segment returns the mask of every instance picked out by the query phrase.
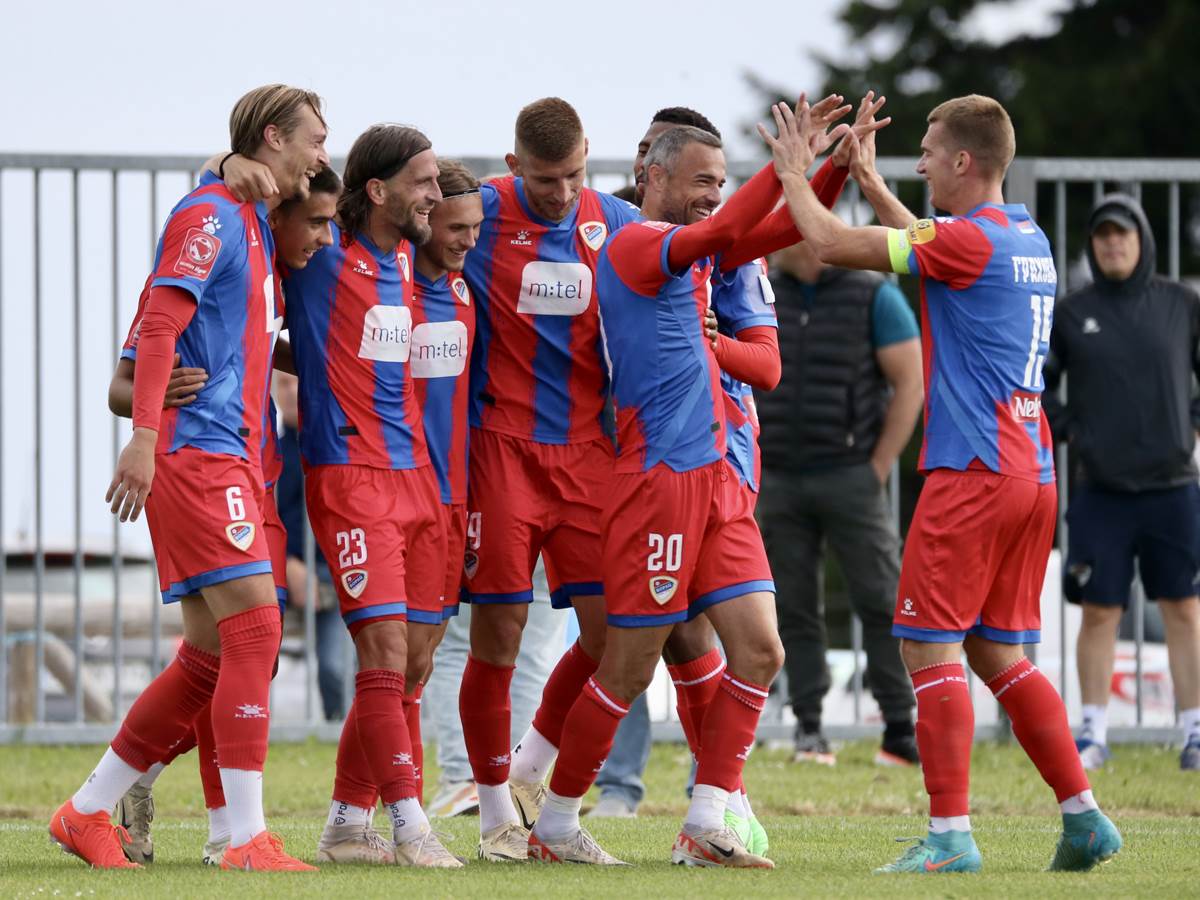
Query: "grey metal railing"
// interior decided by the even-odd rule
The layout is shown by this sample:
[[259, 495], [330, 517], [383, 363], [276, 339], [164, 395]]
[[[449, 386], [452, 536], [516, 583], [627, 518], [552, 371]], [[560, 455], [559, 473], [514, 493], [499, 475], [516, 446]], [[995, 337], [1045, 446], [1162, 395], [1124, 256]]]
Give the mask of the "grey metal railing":
[[[163, 613], [147, 539], [135, 539], [101, 507], [101, 498], [128, 427], [104, 409], [100, 386], [106, 385], [166, 213], [196, 178], [202, 157], [0, 153], [0, 404], [0, 538], [6, 551], [0, 565], [0, 741], [100, 740], [109, 737], [138, 685], [159, 671], [165, 659], [163, 641], [178, 635], [176, 619]], [[1092, 199], [1111, 186], [1123, 186], [1140, 197], [1144, 186], [1165, 186], [1167, 272], [1179, 278], [1184, 262], [1184, 192], [1200, 185], [1200, 160], [1036, 159], [1017, 160], [1009, 174], [1009, 201], [1024, 202], [1037, 214], [1039, 196], [1053, 196], [1040, 219], [1053, 238], [1061, 294], [1070, 288], [1068, 238], [1084, 224], [1069, 219], [1072, 186], [1090, 185]], [[316, 684], [313, 542], [306, 540], [309, 577], [301, 631], [287, 647], [305, 673], [299, 716], [277, 718], [277, 734], [335, 736], [338, 727], [322, 723]], [[829, 729], [838, 737], [877, 731], [865, 723], [861, 672], [862, 628], [855, 619], [851, 629], [853, 726]], [[628, 160], [594, 159], [589, 162], [589, 184], [612, 190], [632, 180]], [[916, 158], [880, 158], [879, 169], [894, 189], [917, 190]], [[1066, 604], [1060, 614], [1060, 691], [1068, 697], [1074, 673], [1067, 670]], [[1114, 739], [1165, 740], [1170, 728], [1113, 729]], [[1137, 724], [1143, 725], [1142, 629], [1137, 625]], [[503, 159], [478, 157], [464, 159], [479, 174], [503, 172]], [[846, 199], [853, 221], [867, 220], [855, 184], [848, 185]], [[735, 159], [728, 168], [735, 182], [749, 177], [761, 163]], [[46, 492], [70, 480], [70, 502], [57, 503]], [[787, 735], [781, 718], [763, 723], [765, 737]], [[890, 483], [893, 513], [899, 519], [898, 469]], [[25, 452], [12, 452], [17, 440], [26, 436], [25, 421], [33, 426]], [[676, 734], [677, 727], [659, 721], [655, 734]], [[1066, 477], [1060, 478], [1060, 512], [1066, 508]], [[17, 371], [24, 358], [20, 349], [30, 337], [29, 364]], [[127, 637], [133, 618], [144, 637]], [[1066, 473], [1064, 451], [1059, 450], [1059, 472]], [[70, 341], [61, 345], [56, 338], [69, 329]], [[20, 409], [30, 396], [28, 420]], [[1060, 540], [1065, 540], [1066, 522], [1060, 521]], [[926, 191], [921, 212], [930, 212]]]

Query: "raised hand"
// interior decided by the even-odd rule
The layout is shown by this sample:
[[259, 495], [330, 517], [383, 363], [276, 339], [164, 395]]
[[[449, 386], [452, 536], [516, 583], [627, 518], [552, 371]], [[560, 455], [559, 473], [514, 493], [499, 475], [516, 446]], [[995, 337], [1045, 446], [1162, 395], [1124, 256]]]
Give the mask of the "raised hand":
[[[831, 94], [811, 107], [809, 112], [812, 128], [809, 140], [814, 159], [823, 153], [842, 135], [846, 133], [847, 126], [843, 125], [830, 131], [830, 126], [850, 112], [853, 107], [849, 104], [843, 104], [843, 95]], [[794, 115], [799, 118], [801, 105], [797, 103]]]
[[890, 124], [891, 117], [879, 119], [874, 118], [886, 102], [886, 98], [882, 95], [876, 98], [873, 91], [868, 91], [861, 100], [854, 123], [850, 126], [850, 132], [840, 140], [832, 156], [833, 164], [839, 167], [851, 166], [852, 147], [857, 141], [860, 153], [869, 153], [869, 159], [863, 158], [873, 168], [875, 155], [875, 133]]
[[772, 105], [772, 115], [775, 120], [778, 136], [774, 138], [760, 122], [757, 127], [759, 133], [772, 152], [777, 174], [782, 178], [786, 174], [804, 175], [819, 151], [846, 133], [850, 126], [844, 124], [829, 130], [831, 122], [848, 112], [850, 107], [838, 108], [841, 98], [834, 95], [821, 101], [816, 119], [808, 103], [806, 95], [802, 94], [794, 112], [785, 102]]

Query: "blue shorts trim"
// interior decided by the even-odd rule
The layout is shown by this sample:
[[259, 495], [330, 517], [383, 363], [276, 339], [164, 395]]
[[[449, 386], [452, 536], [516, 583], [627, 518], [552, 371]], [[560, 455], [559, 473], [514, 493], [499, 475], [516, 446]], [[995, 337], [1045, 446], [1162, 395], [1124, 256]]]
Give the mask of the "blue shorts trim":
[[428, 611], [424, 610], [408, 609], [406, 615], [409, 622], [432, 625], [439, 625], [444, 619], [441, 611]]
[[768, 592], [775, 593], [776, 589], [774, 580], [754, 580], [731, 585], [702, 595], [690, 603], [687, 613], [687, 620], [691, 620], [712, 606], [722, 602], [754, 592]]
[[631, 628], [642, 627], [650, 627], [681, 622], [687, 619], [688, 614], [686, 610], [677, 612], [654, 615], [607, 615], [607, 623], [611, 626]]
[[259, 574], [271, 574], [272, 568], [269, 560], [258, 560], [207, 571], [191, 577], [181, 582], [172, 583], [167, 590], [162, 592], [163, 603], [177, 602], [185, 596], [199, 593], [201, 588], [248, 576]]
[[392, 615], [408, 614], [406, 602], [395, 602], [370, 606], [352, 611], [343, 615], [343, 621], [348, 625], [361, 620]]
[[465, 590], [460, 601], [472, 604], [504, 604], [527, 603], [533, 602], [533, 592], [532, 588], [521, 591], [508, 593], [475, 594]]
[[603, 596], [604, 592], [603, 582], [585, 582], [579, 583], [564, 584], [550, 593], [552, 609], [571, 609], [573, 605], [572, 600], [577, 597], [596, 596]]
[[967, 631], [960, 631], [918, 628], [893, 624], [892, 629], [892, 636], [928, 643], [951, 643], [964, 641]]
[[1040, 630], [1012, 631], [999, 629], [977, 623], [968, 633], [977, 635], [991, 641], [1008, 644], [1031, 644], [1040, 643]]
[[452, 605], [443, 607], [441, 618], [442, 621], [446, 621], [458, 615], [460, 610], [460, 603], [456, 603]]

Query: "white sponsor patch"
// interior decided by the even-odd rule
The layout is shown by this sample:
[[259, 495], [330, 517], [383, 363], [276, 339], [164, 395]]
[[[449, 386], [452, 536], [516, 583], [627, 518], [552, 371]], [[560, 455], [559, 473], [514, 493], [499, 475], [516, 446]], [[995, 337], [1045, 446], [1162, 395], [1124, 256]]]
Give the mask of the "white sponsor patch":
[[362, 358], [391, 362], [408, 362], [410, 355], [412, 338], [411, 311], [407, 307], [378, 305], [368, 310], [364, 317], [362, 338], [358, 355]]
[[428, 322], [417, 325], [413, 330], [410, 363], [412, 378], [454, 377], [464, 372], [468, 347], [468, 337], [466, 324], [456, 320], [443, 322]]
[[575, 316], [585, 313], [591, 299], [593, 278], [591, 270], [582, 263], [534, 261], [527, 264], [523, 270], [517, 308], [521, 314]]
[[361, 569], [353, 569], [342, 573], [341, 578], [344, 588], [351, 598], [358, 598], [364, 591], [368, 581], [368, 571]]

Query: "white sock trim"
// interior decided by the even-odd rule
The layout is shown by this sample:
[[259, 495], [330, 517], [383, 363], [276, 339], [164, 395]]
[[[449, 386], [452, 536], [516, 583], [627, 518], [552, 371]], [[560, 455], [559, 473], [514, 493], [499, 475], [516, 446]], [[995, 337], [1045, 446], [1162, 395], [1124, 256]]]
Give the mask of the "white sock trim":
[[938, 817], [931, 817], [929, 829], [931, 833], [940, 834], [950, 831], [971, 832], [970, 815], [960, 815], [962, 816]]

